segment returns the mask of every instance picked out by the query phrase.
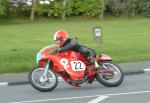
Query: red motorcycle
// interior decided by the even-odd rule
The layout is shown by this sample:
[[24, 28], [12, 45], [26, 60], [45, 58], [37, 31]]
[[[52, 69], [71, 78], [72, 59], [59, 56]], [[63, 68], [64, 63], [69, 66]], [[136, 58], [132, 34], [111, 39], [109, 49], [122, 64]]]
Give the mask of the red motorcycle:
[[58, 83], [58, 75], [61, 77], [69, 84], [76, 87], [80, 87], [80, 84], [87, 83], [91, 84], [94, 80], [96, 78], [98, 82], [104, 85], [104, 86], [113, 87], [120, 85], [123, 81], [124, 77], [124, 75], [120, 67], [112, 62], [112, 60], [109, 56], [105, 54], [102, 54], [98, 57], [94, 59], [99, 63], [100, 69], [95, 71], [94, 68], [94, 64], [89, 64], [88, 60], [83, 56], [79, 53], [72, 51], [67, 51], [59, 53], [54, 53], [53, 51], [57, 49], [59, 47], [56, 45], [51, 45], [47, 47], [46, 47], [39, 51], [37, 55], [37, 59], [38, 67], [34, 68], [29, 74], [29, 81], [32, 86], [36, 89], [40, 91], [46, 92], [54, 90], [57, 87]]

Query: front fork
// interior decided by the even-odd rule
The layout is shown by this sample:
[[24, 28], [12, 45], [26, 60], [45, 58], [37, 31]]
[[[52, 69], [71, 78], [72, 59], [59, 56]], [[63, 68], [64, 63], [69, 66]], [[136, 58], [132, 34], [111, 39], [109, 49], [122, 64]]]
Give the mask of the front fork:
[[111, 69], [107, 67], [102, 63], [100, 63], [100, 73], [103, 77], [104, 78], [108, 80], [113, 78], [113, 74], [112, 70], [109, 70]]
[[97, 61], [97, 62], [99, 66], [100, 70], [106, 69], [108, 68], [104, 65], [102, 65], [104, 64], [99, 61]]
[[43, 75], [41, 75], [40, 79], [39, 79], [42, 84], [43, 84], [48, 80], [47, 76], [48, 68], [49, 70], [49, 65], [50, 61], [47, 61], [47, 62], [44, 69]]
[[45, 66], [43, 76], [46, 77], [47, 73], [47, 72], [49, 68], [50, 61], [48, 60]]

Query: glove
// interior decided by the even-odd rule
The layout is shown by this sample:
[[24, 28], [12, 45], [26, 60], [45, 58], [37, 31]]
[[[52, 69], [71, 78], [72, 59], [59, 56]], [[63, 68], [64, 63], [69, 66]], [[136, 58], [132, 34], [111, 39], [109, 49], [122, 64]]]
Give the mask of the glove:
[[55, 49], [57, 50], [53, 50], [53, 54], [55, 54], [59, 53], [59, 48]]
[[57, 54], [58, 51], [57, 50], [53, 50], [52, 54]]

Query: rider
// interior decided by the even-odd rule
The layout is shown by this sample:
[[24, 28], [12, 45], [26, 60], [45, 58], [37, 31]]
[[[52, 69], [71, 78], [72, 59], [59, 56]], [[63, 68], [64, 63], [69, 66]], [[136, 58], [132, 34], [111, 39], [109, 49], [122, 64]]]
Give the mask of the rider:
[[63, 30], [61, 30], [57, 31], [54, 35], [54, 41], [56, 41], [59, 47], [55, 52], [62, 52], [67, 50], [71, 50], [77, 52], [78, 52], [84, 56], [85, 57], [86, 57], [90, 64], [94, 64], [95, 65], [95, 69], [93, 70], [98, 70], [99, 66], [95, 59], [94, 59], [96, 56], [96, 52], [92, 49], [88, 48], [85, 46], [79, 44], [79, 42], [74, 39], [72, 39], [68, 37], [68, 33], [67, 32]]

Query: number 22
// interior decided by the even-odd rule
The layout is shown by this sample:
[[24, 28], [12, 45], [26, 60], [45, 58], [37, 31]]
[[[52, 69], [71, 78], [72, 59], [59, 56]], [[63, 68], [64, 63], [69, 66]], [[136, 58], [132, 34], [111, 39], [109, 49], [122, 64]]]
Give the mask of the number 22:
[[75, 68], [76, 70], [81, 69], [83, 69], [82, 66], [81, 62], [72, 62], [75, 64]]

